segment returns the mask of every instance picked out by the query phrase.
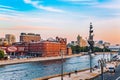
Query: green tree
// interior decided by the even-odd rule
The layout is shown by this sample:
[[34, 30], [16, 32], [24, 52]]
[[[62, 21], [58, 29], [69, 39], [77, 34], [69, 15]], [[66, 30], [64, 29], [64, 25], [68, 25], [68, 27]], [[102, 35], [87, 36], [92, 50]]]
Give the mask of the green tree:
[[104, 47], [103, 52], [110, 52], [110, 49], [106, 48], [105, 49]]
[[72, 53], [76, 53], [76, 51], [75, 46], [72, 46], [71, 44]]
[[76, 53], [80, 53], [81, 51], [81, 50], [80, 46], [77, 45], [76, 47], [75, 45]]
[[0, 59], [4, 58], [5, 55], [3, 50], [0, 50]]

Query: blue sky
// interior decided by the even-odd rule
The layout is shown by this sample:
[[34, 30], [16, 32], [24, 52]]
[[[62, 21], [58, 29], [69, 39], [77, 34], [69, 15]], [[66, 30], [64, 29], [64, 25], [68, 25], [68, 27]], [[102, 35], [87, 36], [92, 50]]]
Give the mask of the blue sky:
[[[57, 36], [66, 37], [68, 38], [68, 41], [75, 40], [77, 35], [78, 34], [79, 34], [85, 38], [86, 37], [88, 37], [88, 33], [89, 23], [92, 22], [94, 26], [95, 30], [95, 40], [101, 40], [99, 39], [113, 43], [120, 43], [119, 41], [120, 39], [118, 34], [120, 34], [119, 29], [120, 31], [120, 22], [119, 24], [120, 18], [120, 0], [0, 0], [0, 33], [2, 37], [7, 33], [15, 34], [19, 40], [19, 38], [18, 37], [21, 32], [32, 32], [41, 34], [42, 38], [45, 39], [49, 37], [53, 37]], [[111, 31], [113, 33], [111, 38], [107, 36], [111, 35]]]

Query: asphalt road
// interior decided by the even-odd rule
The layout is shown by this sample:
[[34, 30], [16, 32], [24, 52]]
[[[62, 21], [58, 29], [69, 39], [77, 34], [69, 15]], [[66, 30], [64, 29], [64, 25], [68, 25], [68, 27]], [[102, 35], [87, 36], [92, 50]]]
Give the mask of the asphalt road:
[[[114, 70], [116, 70], [115, 73], [110, 73], [108, 72], [104, 74], [104, 80], [120, 80], [120, 65]], [[101, 80], [101, 76], [100, 76], [95, 79], [93, 80]]]

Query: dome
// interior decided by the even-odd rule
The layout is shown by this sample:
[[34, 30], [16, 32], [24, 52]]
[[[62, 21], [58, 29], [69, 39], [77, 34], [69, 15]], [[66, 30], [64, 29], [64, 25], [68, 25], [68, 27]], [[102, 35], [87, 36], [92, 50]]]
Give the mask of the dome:
[[46, 40], [48, 41], [57, 41], [51, 37]]

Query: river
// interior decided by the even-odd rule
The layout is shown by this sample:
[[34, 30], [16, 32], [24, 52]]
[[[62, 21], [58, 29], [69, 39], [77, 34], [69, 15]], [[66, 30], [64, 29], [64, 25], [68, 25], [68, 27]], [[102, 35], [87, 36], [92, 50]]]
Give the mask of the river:
[[[61, 70], [61, 61], [59, 60], [55, 60], [53, 61], [49, 61], [39, 62], [41, 61], [26, 63], [16, 64], [10, 65], [0, 66], [0, 80], [32, 80], [32, 79], [41, 77], [48, 76], [56, 74], [60, 74]], [[77, 70], [81, 70], [84, 69], [89, 68], [89, 56], [87, 55], [83, 55], [85, 56], [74, 57], [67, 59], [65, 59], [63, 64], [64, 68], [64, 72], [69, 72]], [[95, 55], [92, 59], [92, 64], [93, 66], [99, 64], [97, 63], [98, 59], [104, 58], [103, 57], [107, 59], [108, 60], [110, 60], [110, 56], [114, 56], [109, 54], [102, 55], [104, 54], [97, 54], [99, 55]]]

